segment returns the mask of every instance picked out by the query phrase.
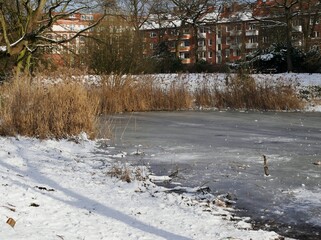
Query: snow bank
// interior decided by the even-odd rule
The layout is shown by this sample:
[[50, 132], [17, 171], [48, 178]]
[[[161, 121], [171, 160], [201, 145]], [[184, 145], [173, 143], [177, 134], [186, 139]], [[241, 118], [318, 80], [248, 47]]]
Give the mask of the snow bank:
[[[92, 239], [170, 239], [174, 240], [203, 239], [275, 239], [279, 236], [273, 232], [258, 231], [250, 230], [251, 226], [242, 219], [231, 221], [232, 215], [227, 209], [220, 207], [213, 203], [201, 201], [188, 193], [181, 195], [174, 193], [168, 193], [167, 189], [157, 186], [148, 180], [142, 181], [123, 182], [117, 178], [113, 178], [108, 174], [116, 160], [109, 156], [113, 156], [112, 149], [100, 148], [99, 141], [88, 141], [85, 137], [81, 137], [78, 144], [66, 140], [58, 141], [48, 140], [42, 141], [23, 137], [13, 138], [2, 138], [0, 140], [0, 195], [0, 239], [25, 239]], [[9, 218], [17, 222], [11, 226], [6, 223]]]

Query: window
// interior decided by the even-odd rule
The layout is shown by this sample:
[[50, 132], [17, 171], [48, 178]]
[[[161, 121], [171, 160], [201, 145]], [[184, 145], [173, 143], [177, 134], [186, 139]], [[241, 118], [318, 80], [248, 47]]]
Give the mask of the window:
[[155, 38], [157, 36], [156, 32], [150, 32], [150, 36], [151, 38]]
[[256, 30], [256, 25], [254, 24], [249, 24], [248, 29], [251, 30]]
[[320, 36], [320, 32], [316, 31], [315, 30], [312, 34], [312, 38], [319, 38]]
[[269, 43], [269, 37], [268, 36], [265, 36], [262, 38], [262, 42], [265, 43]]
[[202, 47], [206, 45], [205, 43], [205, 39], [202, 39], [198, 41], [198, 46]]
[[257, 42], [257, 37], [255, 36], [251, 37], [250, 37], [248, 41], [250, 43], [257, 43], [258, 41]]
[[183, 34], [189, 34], [190, 32], [188, 28], [184, 28], [183, 30]]
[[314, 23], [315, 20], [315, 24], [319, 24], [320, 23], [320, 19], [319, 18], [317, 19], [311, 18], [310, 21], [310, 25], [313, 25]]
[[230, 57], [230, 49], [226, 49], [225, 52], [225, 57], [228, 58]]
[[206, 52], [202, 51], [204, 52], [200, 52], [198, 55], [199, 58], [206, 58]]
[[222, 37], [221, 31], [219, 31], [221, 30], [217, 31], [217, 37], [220, 38]]
[[186, 41], [182, 41], [180, 44], [180, 47], [186, 47], [190, 46], [190, 44], [189, 40], [184, 40]]
[[213, 42], [212, 39], [208, 39], [208, 46], [212, 46]]
[[85, 37], [83, 36], [81, 36], [79, 40], [80, 40], [80, 43], [85, 43]]
[[220, 64], [222, 63], [222, 56], [217, 56], [217, 63]]
[[217, 47], [218, 50], [222, 50], [222, 45], [220, 44], [218, 44]]
[[81, 20], [85, 20], [83, 21], [89, 20], [93, 20], [93, 15], [81, 15]]
[[185, 52], [180, 52], [179, 56], [180, 54], [180, 59], [187, 59], [191, 56], [188, 55], [190, 54]]
[[213, 57], [213, 53], [214, 52], [210, 51], [208, 53], [208, 58], [212, 58]]
[[207, 28], [205, 27], [200, 27], [199, 29], [199, 33], [207, 33]]

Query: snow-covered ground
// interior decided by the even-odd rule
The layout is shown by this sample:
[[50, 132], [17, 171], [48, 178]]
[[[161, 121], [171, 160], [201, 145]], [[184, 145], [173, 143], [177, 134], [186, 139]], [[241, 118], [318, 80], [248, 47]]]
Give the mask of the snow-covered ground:
[[[253, 239], [258, 240], [271, 239], [278, 239], [278, 234], [261, 230], [257, 231], [252, 230], [246, 219], [240, 219], [234, 216], [232, 209], [226, 208], [224, 201], [217, 196], [213, 196], [208, 193], [200, 194], [185, 193], [180, 195], [155, 185], [152, 181], [169, 179], [166, 177], [148, 176], [148, 171], [146, 167], [122, 166], [117, 159], [120, 155], [114, 153], [112, 148], [100, 148], [101, 141], [89, 141], [83, 134], [77, 143], [70, 141], [40, 140], [22, 137], [13, 138], [5, 137], [0, 138], [0, 209], [0, 240], [39, 239], [43, 240], [60, 239], [88, 239], [92, 240], [101, 239], [169, 239], [173, 240], [188, 239]], [[180, 78], [194, 86], [205, 78], [210, 79], [216, 78], [222, 82], [227, 75], [158, 75], [162, 82], [166, 83]], [[292, 76], [287, 74], [283, 76], [274, 75], [273, 78], [295, 78], [303, 86], [321, 86], [321, 74], [304, 74]], [[118, 172], [120, 168], [125, 168], [135, 175], [145, 180], [134, 180], [129, 183], [111, 175]], [[312, 110], [321, 110], [317, 105]]]
[[[148, 172], [146, 167], [123, 166], [118, 163], [117, 156], [111, 147], [100, 148], [101, 141], [89, 141], [85, 135], [81, 135], [77, 143], [65, 140], [39, 140], [22, 137], [12, 138], [0, 137], [0, 240], [39, 239], [43, 240], [66, 239], [86, 239], [90, 240], [103, 239], [148, 239], [152, 240], [157, 239], [185, 240], [190, 239], [260, 239], [278, 239], [278, 235], [273, 232], [257, 231], [251, 230], [251, 226], [243, 220], [233, 216], [233, 211], [224, 207], [224, 202], [207, 193], [197, 195], [189, 193], [181, 195], [172, 192], [168, 192], [165, 188], [157, 186], [148, 179]], [[110, 175], [123, 167], [129, 169], [140, 178], [147, 177], [144, 181], [134, 180], [128, 183]], [[162, 177], [153, 176], [153, 181], [162, 180]]]

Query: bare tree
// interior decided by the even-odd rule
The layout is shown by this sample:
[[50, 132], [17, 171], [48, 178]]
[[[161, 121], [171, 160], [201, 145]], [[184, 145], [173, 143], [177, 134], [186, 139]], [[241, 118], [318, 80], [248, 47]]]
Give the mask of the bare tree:
[[287, 61], [287, 71], [290, 72], [293, 70], [292, 54], [293, 46], [293, 42], [298, 38], [303, 41], [303, 47], [306, 52], [309, 48], [311, 43], [311, 37], [313, 33], [321, 12], [321, 0], [273, 0], [265, 2], [258, 0], [256, 4], [250, 3], [257, 11], [255, 15], [255, 9], [253, 17], [262, 22], [268, 30], [266, 32], [272, 33], [274, 28], [283, 28], [285, 36], [285, 43], [287, 51], [286, 59]]
[[132, 26], [137, 33], [138, 33], [143, 24], [147, 21], [150, 14], [150, 9], [152, 8], [154, 1], [152, 0], [120, 0], [119, 2], [119, 6], [123, 15], [126, 19]]
[[174, 7], [173, 13], [175, 17], [180, 20], [180, 31], [179, 35], [181, 35], [181, 30], [187, 27], [192, 29], [192, 34], [194, 43], [196, 47], [192, 48], [192, 55], [196, 63], [198, 60], [197, 46], [199, 37], [198, 34], [200, 26], [205, 25], [205, 23], [210, 23], [212, 24], [216, 22], [218, 18], [218, 15], [211, 15], [210, 19], [206, 15], [207, 13], [219, 10], [219, 6], [220, 1], [214, 0], [171, 0]]
[[313, 45], [312, 39], [317, 36], [313, 36], [316, 29], [316, 25], [320, 22], [321, 12], [321, 1], [319, 0], [300, 0], [299, 4], [299, 8], [303, 11], [300, 17], [299, 15], [298, 18], [302, 27], [303, 38], [303, 47], [305, 52], [308, 52]]
[[135, 61], [138, 65], [144, 63], [144, 54], [143, 56], [144, 49], [143, 40], [144, 36], [141, 30], [143, 26], [148, 20], [151, 14], [151, 10], [156, 2], [155, 0], [119, 0], [118, 2], [120, 10], [120, 13], [132, 29], [134, 35], [132, 48], [128, 50], [130, 51], [127, 53], [131, 56], [135, 56]]
[[31, 56], [40, 48], [48, 46], [50, 44], [61, 44], [72, 41], [83, 33], [97, 25], [103, 19], [104, 15], [103, 13], [100, 18], [94, 21], [86, 27], [65, 39], [56, 39], [47, 37], [47, 33], [51, 31], [52, 26], [59, 20], [67, 17], [78, 12], [92, 11], [99, 8], [104, 9], [114, 1], [111, 1], [67, 0], [0, 0], [0, 55], [2, 58], [7, 57], [14, 57], [17, 65], [17, 74], [23, 71], [29, 72]]

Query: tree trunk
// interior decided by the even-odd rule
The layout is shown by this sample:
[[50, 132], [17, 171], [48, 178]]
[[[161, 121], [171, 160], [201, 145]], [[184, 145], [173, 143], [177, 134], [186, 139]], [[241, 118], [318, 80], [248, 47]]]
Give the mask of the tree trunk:
[[292, 28], [291, 13], [289, 8], [285, 8], [286, 22], [286, 43], [287, 53], [286, 57], [287, 63], [287, 70], [288, 72], [292, 72], [293, 70], [292, 53]]

